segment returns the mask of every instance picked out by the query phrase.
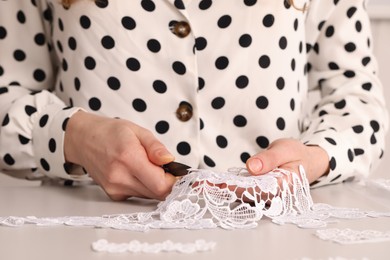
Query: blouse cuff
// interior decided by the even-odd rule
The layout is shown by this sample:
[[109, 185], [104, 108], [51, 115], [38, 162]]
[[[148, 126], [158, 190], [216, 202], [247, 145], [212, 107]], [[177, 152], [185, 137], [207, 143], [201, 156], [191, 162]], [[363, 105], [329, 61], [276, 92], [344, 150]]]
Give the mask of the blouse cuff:
[[318, 187], [333, 184], [339, 183], [348, 180], [352, 180], [354, 171], [352, 170], [353, 165], [352, 163], [354, 159], [353, 146], [348, 139], [348, 137], [342, 136], [338, 133], [331, 130], [327, 131], [319, 132], [313, 134], [307, 135], [301, 138], [301, 141], [306, 145], [316, 145], [322, 148], [327, 152], [329, 160], [329, 172], [312, 183], [310, 187]]
[[77, 107], [65, 108], [61, 105], [57, 104], [50, 104], [38, 114], [35, 115], [36, 117], [33, 124], [33, 141], [34, 139], [33, 147], [37, 166], [40, 171], [49, 177], [54, 178], [60, 178], [80, 181], [91, 180], [84, 172], [76, 174], [73, 171], [70, 175], [69, 164], [65, 162], [64, 147], [64, 139], [67, 122], [72, 115], [82, 109]]

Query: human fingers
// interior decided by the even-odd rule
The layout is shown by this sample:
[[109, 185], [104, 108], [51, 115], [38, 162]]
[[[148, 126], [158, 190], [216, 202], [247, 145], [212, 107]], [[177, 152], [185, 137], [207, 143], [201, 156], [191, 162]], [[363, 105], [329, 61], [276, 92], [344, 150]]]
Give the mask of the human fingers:
[[303, 144], [296, 140], [292, 139], [278, 139], [271, 144], [268, 149], [257, 154], [248, 159], [246, 163], [247, 168], [250, 173], [254, 175], [258, 175], [266, 173], [282, 165], [285, 165], [285, 167], [296, 168], [291, 166], [291, 162], [292, 163], [298, 164], [301, 157], [301, 152]]
[[175, 158], [168, 150], [149, 130], [142, 128], [137, 128], [135, 132], [141, 144], [144, 148], [150, 161], [155, 164], [160, 166], [168, 163], [174, 161]]

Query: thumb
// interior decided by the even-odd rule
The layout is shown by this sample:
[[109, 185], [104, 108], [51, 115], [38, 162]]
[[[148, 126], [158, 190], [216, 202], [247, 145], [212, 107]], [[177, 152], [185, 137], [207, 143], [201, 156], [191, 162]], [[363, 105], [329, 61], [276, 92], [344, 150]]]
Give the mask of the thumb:
[[280, 166], [297, 159], [296, 150], [296, 145], [293, 140], [283, 139], [279, 139], [272, 143], [267, 150], [265, 150], [253, 156], [247, 160], [246, 165], [247, 169], [251, 174], [256, 175], [264, 174]]
[[175, 157], [171, 154], [165, 146], [165, 145], [160, 142], [152, 133], [148, 131], [145, 131], [138, 135], [138, 136], [141, 143], [145, 150], [150, 161], [156, 165], [162, 165], [174, 161]]

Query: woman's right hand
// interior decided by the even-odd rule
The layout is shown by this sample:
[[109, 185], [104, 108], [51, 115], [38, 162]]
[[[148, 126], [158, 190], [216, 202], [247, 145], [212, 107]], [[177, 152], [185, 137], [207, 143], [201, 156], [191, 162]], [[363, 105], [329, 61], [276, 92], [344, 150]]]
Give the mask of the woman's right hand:
[[83, 166], [94, 181], [101, 186], [109, 197], [113, 200], [124, 200], [132, 196], [159, 199], [164, 199], [169, 193], [176, 179], [173, 175], [166, 173], [160, 166], [174, 160], [173, 156], [165, 147], [150, 131], [135, 124], [129, 121], [118, 119], [113, 119], [89, 113], [83, 111], [79, 111], [70, 118], [67, 127], [65, 135], [64, 147], [65, 161]]

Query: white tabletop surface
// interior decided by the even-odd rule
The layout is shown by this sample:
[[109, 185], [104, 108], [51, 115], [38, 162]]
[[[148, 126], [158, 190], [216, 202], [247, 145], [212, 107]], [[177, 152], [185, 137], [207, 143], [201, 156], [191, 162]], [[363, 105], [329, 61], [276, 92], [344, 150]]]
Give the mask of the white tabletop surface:
[[[210, 259], [217, 260], [270, 259], [287, 260], [308, 258], [313, 259], [327, 259], [338, 257], [345, 259], [390, 259], [390, 242], [384, 242], [354, 245], [343, 245], [321, 240], [314, 235], [315, 229], [302, 229], [292, 225], [281, 226], [271, 223], [269, 219], [263, 218], [257, 228], [248, 230], [225, 230], [221, 229], [203, 230], [153, 230], [146, 232], [135, 232], [107, 229], [62, 226], [52, 227], [40, 227], [31, 225], [15, 228], [0, 226], [0, 259], [8, 260], [21, 259], [37, 259], [41, 260], [52, 259], [171, 259]], [[156, 201], [136, 200], [131, 200], [124, 202], [111, 202], [98, 186], [79, 187], [1, 186], [0, 191], [0, 216], [27, 216], [54, 217], [75, 215], [88, 216], [100, 216], [106, 214], [126, 213], [153, 210], [156, 205]], [[373, 190], [357, 184], [350, 183], [335, 185], [312, 190], [313, 201], [328, 203], [333, 206], [354, 207], [366, 210], [385, 211], [390, 211], [390, 192]], [[114, 254], [94, 252], [91, 248], [91, 243], [99, 239], [105, 239], [110, 242], [123, 243], [136, 239], [142, 242], [154, 243], [169, 240], [176, 242], [193, 242], [198, 239], [217, 242], [213, 251], [186, 255], [178, 253], [162, 253], [158, 254], [132, 253]], [[343, 220], [337, 223], [328, 224], [328, 228], [348, 228], [360, 230], [369, 229], [384, 231], [390, 231], [390, 218], [367, 218], [358, 220]]]

